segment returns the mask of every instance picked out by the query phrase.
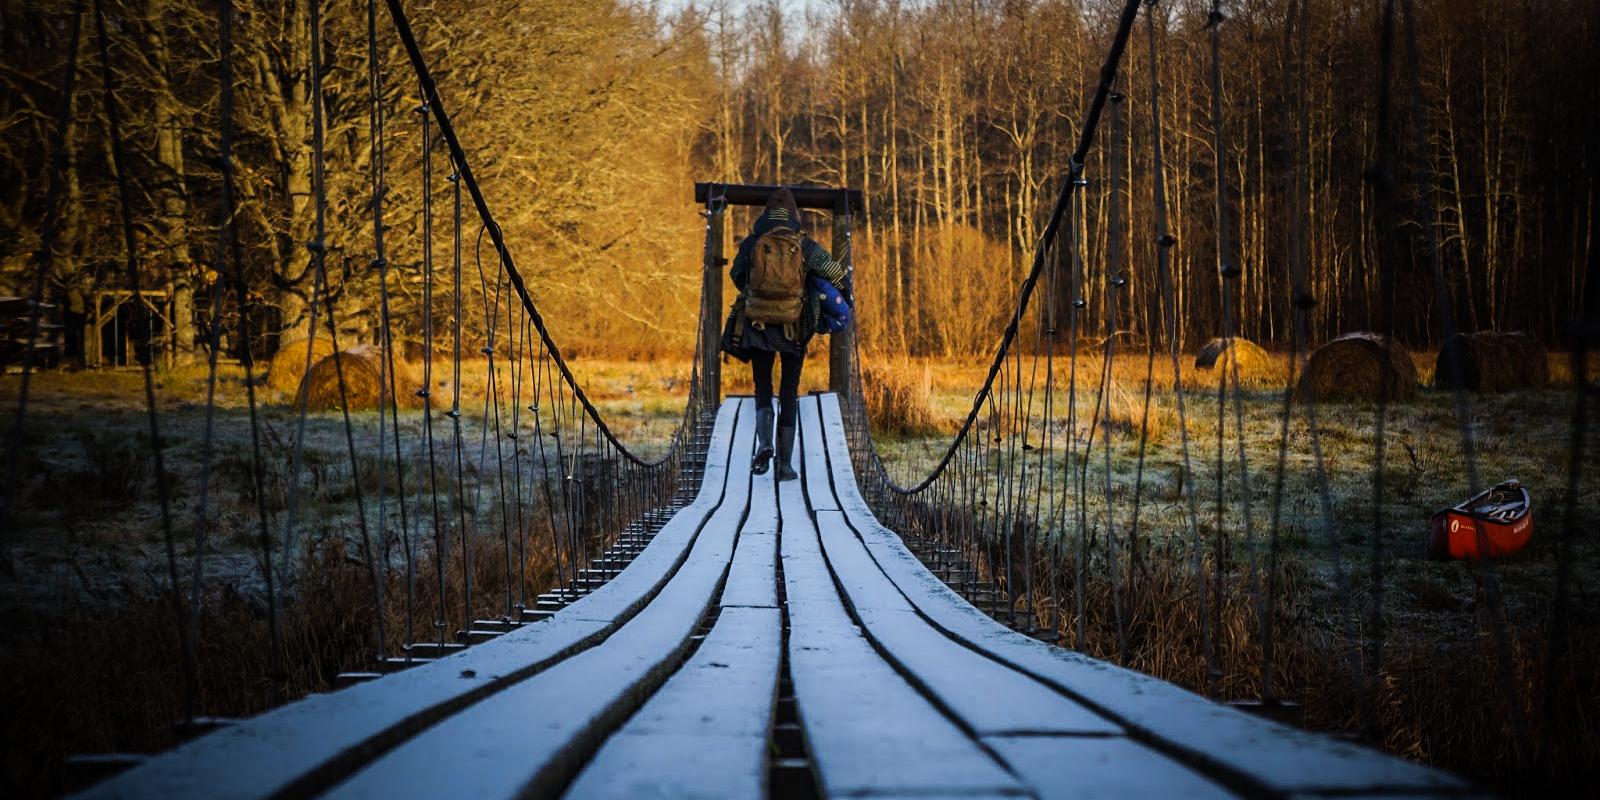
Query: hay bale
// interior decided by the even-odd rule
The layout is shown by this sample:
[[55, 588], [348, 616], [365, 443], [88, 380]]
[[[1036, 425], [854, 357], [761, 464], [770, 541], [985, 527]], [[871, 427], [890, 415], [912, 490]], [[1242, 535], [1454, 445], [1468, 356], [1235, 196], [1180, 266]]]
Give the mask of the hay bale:
[[1299, 399], [1322, 401], [1377, 401], [1386, 389], [1389, 401], [1406, 401], [1413, 397], [1418, 386], [1418, 377], [1415, 365], [1406, 349], [1393, 341], [1385, 348], [1382, 336], [1372, 333], [1358, 332], [1346, 334], [1328, 342], [1313, 352], [1298, 385], [1296, 394]]
[[1240, 382], [1252, 382], [1271, 378], [1275, 373], [1275, 363], [1271, 355], [1257, 344], [1241, 337], [1218, 337], [1211, 340], [1202, 347], [1196, 357], [1194, 365], [1197, 370], [1230, 376], [1236, 364]]
[[1459, 388], [1484, 392], [1499, 392], [1521, 388], [1546, 386], [1549, 380], [1547, 355], [1542, 345], [1534, 337], [1521, 333], [1482, 332], [1455, 334], [1445, 341], [1437, 357], [1433, 385], [1437, 388]]
[[298, 339], [281, 344], [269, 363], [265, 384], [271, 389], [284, 394], [297, 392], [307, 371], [307, 348], [311, 348], [310, 364], [315, 364], [333, 353], [333, 347], [327, 336], [320, 336], [310, 340]]
[[1548, 352], [1544, 345], [1535, 337], [1527, 333], [1518, 331], [1502, 335], [1518, 368], [1522, 386], [1528, 388], [1546, 388], [1550, 382], [1550, 372]]
[[[339, 409], [341, 405], [339, 373], [342, 367], [345, 389], [345, 400], [350, 410], [374, 409], [387, 400], [384, 363], [381, 349], [374, 345], [359, 345], [319, 360], [306, 375], [297, 395], [297, 402], [305, 402], [307, 408], [314, 410]], [[401, 405], [415, 405], [419, 402], [408, 388], [416, 384], [415, 370], [402, 360], [395, 363], [397, 395]]]

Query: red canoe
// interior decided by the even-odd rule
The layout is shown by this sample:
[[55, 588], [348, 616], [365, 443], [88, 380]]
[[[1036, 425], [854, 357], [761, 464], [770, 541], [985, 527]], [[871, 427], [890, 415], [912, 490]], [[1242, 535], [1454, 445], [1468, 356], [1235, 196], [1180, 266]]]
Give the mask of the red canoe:
[[1531, 499], [1518, 480], [1508, 480], [1454, 507], [1437, 512], [1431, 517], [1428, 556], [1439, 559], [1478, 559], [1480, 555], [1480, 534], [1490, 557], [1503, 557], [1520, 551], [1528, 542], [1532, 532]]

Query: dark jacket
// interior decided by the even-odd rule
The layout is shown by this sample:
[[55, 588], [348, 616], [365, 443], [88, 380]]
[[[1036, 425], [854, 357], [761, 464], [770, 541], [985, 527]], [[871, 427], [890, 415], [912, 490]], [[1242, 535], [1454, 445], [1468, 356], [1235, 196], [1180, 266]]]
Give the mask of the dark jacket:
[[[799, 321], [792, 326], [768, 326], [758, 329], [745, 323], [743, 347], [776, 352], [803, 353], [819, 327], [820, 307], [814, 294], [808, 291], [805, 295]], [[803, 232], [800, 221], [789, 219], [790, 212], [780, 207], [766, 211], [754, 223], [750, 234], [741, 241], [730, 269], [730, 277], [740, 292], [739, 303], [743, 303], [751, 265], [751, 257], [756, 241], [772, 230], [780, 227]], [[851, 276], [847, 268], [807, 234], [803, 240], [802, 251], [808, 273], [823, 277], [852, 303]], [[793, 331], [785, 331], [785, 327], [792, 327]]]

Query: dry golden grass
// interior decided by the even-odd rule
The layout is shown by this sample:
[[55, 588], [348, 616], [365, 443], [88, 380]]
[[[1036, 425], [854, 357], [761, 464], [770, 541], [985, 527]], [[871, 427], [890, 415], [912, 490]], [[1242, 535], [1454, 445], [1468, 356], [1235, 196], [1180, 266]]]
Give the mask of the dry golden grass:
[[1142, 386], [1131, 387], [1120, 384], [1114, 384], [1107, 389], [1105, 406], [1102, 411], [1102, 424], [1108, 433], [1136, 441], [1142, 436], [1150, 443], [1160, 443], [1177, 428], [1178, 417], [1169, 400], [1164, 400], [1155, 392], [1146, 393]]
[[863, 384], [861, 388], [874, 431], [892, 435], [911, 436], [935, 434], [955, 429], [949, 420], [940, 418], [932, 404], [932, 374], [929, 366], [882, 364], [862, 367]]

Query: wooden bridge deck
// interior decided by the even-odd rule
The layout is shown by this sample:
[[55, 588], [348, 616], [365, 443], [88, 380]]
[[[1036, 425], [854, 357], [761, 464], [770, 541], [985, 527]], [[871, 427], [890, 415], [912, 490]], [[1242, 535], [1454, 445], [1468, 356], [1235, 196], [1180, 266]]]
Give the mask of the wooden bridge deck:
[[837, 398], [825, 395], [801, 399], [800, 482], [749, 473], [755, 410], [747, 397], [727, 400], [717, 415], [700, 492], [618, 577], [549, 618], [432, 662], [326, 695], [313, 696], [207, 735], [91, 788], [83, 797], [261, 798], [318, 795], [347, 798], [460, 797], [758, 797], [800, 789], [834, 797], [1173, 797], [1458, 796], [1472, 791], [1455, 777], [1346, 743], [1283, 726], [1201, 698], [1174, 685], [1041, 643], [996, 622], [958, 596], [873, 517], [853, 478]]

